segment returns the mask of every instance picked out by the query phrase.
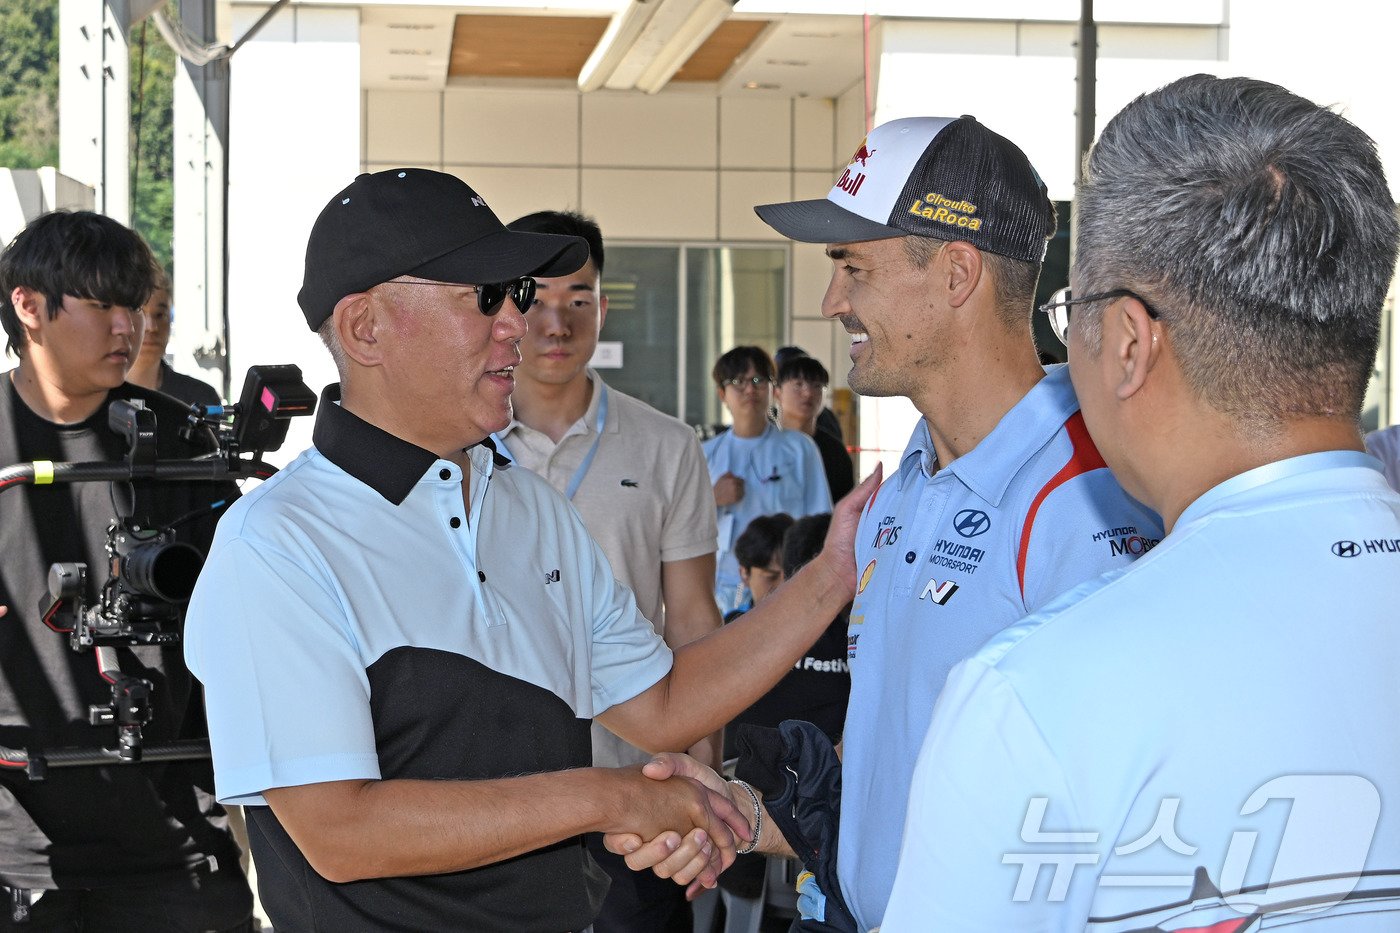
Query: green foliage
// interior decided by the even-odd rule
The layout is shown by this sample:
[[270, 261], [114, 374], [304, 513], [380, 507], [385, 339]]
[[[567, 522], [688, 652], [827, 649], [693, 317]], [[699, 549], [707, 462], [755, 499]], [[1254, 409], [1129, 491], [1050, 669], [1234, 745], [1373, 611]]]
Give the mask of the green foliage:
[[172, 275], [173, 207], [173, 92], [177, 58], [151, 22], [134, 26], [130, 35], [131, 113], [131, 153], [133, 169], [132, 226], [147, 239], [156, 255]]
[[57, 163], [58, 143], [58, 0], [4, 0], [0, 5], [0, 87], [0, 166], [30, 168]]
[[[59, 80], [58, 32], [59, 0], [0, 0], [0, 167], [27, 169], [59, 164], [58, 90]], [[131, 152], [133, 167], [132, 218], [134, 228], [144, 235], [167, 268], [171, 265], [173, 221], [173, 92], [176, 58], [152, 24], [146, 24], [144, 50], [142, 48], [142, 23], [131, 30]]]

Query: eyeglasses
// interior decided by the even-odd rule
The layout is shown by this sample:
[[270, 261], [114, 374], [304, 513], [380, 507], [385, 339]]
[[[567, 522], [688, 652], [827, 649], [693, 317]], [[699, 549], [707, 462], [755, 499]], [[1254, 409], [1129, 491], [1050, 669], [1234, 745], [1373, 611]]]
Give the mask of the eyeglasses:
[[751, 387], [756, 389], [771, 384], [771, 380], [765, 377], [755, 375], [751, 377], [733, 378], [725, 379], [720, 382], [722, 386], [741, 390], [746, 387]]
[[522, 314], [529, 310], [533, 302], [536, 290], [536, 282], [531, 276], [523, 276], [514, 280], [505, 282], [476, 285], [460, 285], [453, 283], [424, 281], [420, 282], [392, 280], [385, 284], [457, 287], [463, 287], [475, 292], [480, 312], [489, 317], [497, 314], [501, 309], [506, 298], [510, 297]]
[[1058, 290], [1052, 294], [1050, 300], [1040, 306], [1038, 310], [1048, 315], [1052, 330], [1063, 345], [1068, 345], [1068, 330], [1070, 319], [1070, 309], [1073, 305], [1126, 297], [1134, 298], [1142, 304], [1151, 319], [1161, 319], [1160, 313], [1147, 301], [1130, 289], [1116, 289], [1081, 297], [1074, 297], [1071, 289], [1067, 287]]
[[790, 387], [797, 390], [809, 390], [819, 392], [824, 392], [828, 386], [825, 383], [798, 378], [792, 378], [780, 384], [780, 388]]

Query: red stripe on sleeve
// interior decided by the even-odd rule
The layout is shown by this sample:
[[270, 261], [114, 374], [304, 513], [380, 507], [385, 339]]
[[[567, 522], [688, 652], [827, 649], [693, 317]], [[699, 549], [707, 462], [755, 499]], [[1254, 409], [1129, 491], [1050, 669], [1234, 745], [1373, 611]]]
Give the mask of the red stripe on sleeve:
[[1069, 460], [1041, 489], [1034, 498], [1027, 513], [1018, 550], [1017, 565], [1018, 583], [1024, 601], [1025, 569], [1032, 529], [1039, 509], [1045, 499], [1057, 488], [1074, 477], [1102, 468], [1106, 468], [1106, 464], [1090, 437], [1080, 412], [1076, 411], [1064, 424], [1073, 447]]

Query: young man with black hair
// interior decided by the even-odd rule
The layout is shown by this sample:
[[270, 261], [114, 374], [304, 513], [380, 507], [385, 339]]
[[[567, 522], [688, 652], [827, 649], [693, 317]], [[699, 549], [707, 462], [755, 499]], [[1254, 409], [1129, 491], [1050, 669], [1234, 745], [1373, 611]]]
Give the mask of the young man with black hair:
[[775, 374], [772, 359], [758, 346], [738, 346], [719, 356], [711, 371], [717, 394], [733, 420], [732, 428], [704, 442], [703, 449], [713, 486], [714, 504], [718, 511], [718, 550], [714, 597], [724, 612], [736, 608], [744, 595], [733, 550], [735, 541], [754, 517], [782, 512], [798, 517], [831, 510], [831, 499], [815, 443], [801, 432], [783, 430], [768, 421], [771, 388]]
[[[823, 405], [817, 417], [816, 424], [816, 430], [825, 432], [844, 444], [845, 438], [840, 421], [828, 405]], [[803, 348], [793, 345], [778, 347], [772, 357], [775, 366], [778, 370], [782, 369], [785, 363], [798, 358], [811, 356]]]
[[[252, 901], [222, 809], [214, 802], [208, 761], [51, 769], [44, 781], [30, 780], [22, 768], [0, 767], [0, 884], [11, 890], [0, 914], [0, 930], [11, 929], [11, 902], [32, 902], [30, 921], [16, 930], [40, 931], [85, 929], [134, 933], [249, 930]], [[141, 237], [109, 218], [89, 212], [54, 212], [32, 221], [0, 257], [0, 319], [17, 363], [0, 388], [0, 466], [33, 461], [120, 461], [127, 456], [127, 441], [108, 425], [107, 405], [118, 398], [138, 401], [157, 416], [156, 456], [184, 460], [208, 452], [211, 444], [177, 436], [186, 414], [182, 406], [161, 394], [123, 382], [143, 337], [142, 307], [153, 289], [152, 257]], [[177, 529], [178, 538], [204, 551], [213, 536], [212, 503], [237, 497], [233, 484], [142, 481], [129, 484], [89, 483], [26, 486], [0, 495], [0, 601], [9, 611], [0, 624], [0, 745], [30, 750], [113, 745], [112, 727], [88, 724], [88, 707], [112, 702], [112, 686], [99, 674], [93, 651], [73, 652], [66, 636], [45, 626], [38, 613], [50, 563], [82, 561], [89, 567], [84, 602], [90, 606], [107, 575], [106, 531], [119, 506], [148, 528], [196, 515]], [[147, 744], [206, 735], [199, 689], [183, 663], [180, 646], [116, 648], [122, 673], [151, 680], [151, 721], [142, 729]]]
[[[594, 220], [570, 211], [539, 211], [508, 224], [511, 230], [580, 237], [588, 244], [588, 259], [576, 272], [538, 277], [512, 393], [513, 421], [495, 436], [498, 450], [541, 477], [570, 500], [620, 580], [634, 591], [640, 609], [671, 648], [678, 648], [718, 629], [722, 620], [711, 596], [715, 563], [715, 511], [699, 441], [688, 425], [608, 385], [590, 364], [609, 305], [600, 283], [605, 258], [602, 232]], [[681, 888], [652, 874], [634, 872], [590, 835], [589, 850], [613, 881], [594, 927], [596, 933], [654, 933], [690, 925], [690, 913]], [[595, 722], [592, 729], [593, 764], [618, 767], [645, 763], [650, 756]], [[716, 767], [720, 760], [720, 735], [715, 733], [693, 746], [690, 753]]]
[[174, 370], [165, 359], [174, 318], [172, 307], [172, 285], [166, 272], [158, 261], [154, 268], [155, 286], [147, 303], [142, 310], [145, 321], [145, 331], [136, 357], [127, 378], [130, 383], [156, 390], [186, 403], [209, 406], [221, 404], [219, 392], [202, 380]]
[[823, 403], [830, 377], [825, 367], [817, 360], [809, 356], [798, 356], [786, 360], [778, 366], [774, 395], [778, 408], [778, 423], [783, 429], [800, 431], [813, 439], [821, 456], [832, 500], [837, 501], [855, 486], [854, 468], [850, 454], [840, 439], [820, 428], [820, 415], [827, 410]]
[[724, 622], [729, 622], [750, 609], [785, 581], [782, 557], [784, 536], [795, 520], [785, 512], [755, 517], [735, 543], [735, 556], [739, 566], [740, 578], [748, 594], [740, 606], [725, 615]]

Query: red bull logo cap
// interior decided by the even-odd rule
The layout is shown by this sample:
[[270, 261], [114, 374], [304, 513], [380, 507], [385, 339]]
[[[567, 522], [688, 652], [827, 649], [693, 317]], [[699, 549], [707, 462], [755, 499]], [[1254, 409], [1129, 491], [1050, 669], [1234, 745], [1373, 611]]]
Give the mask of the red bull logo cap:
[[331, 199], [316, 220], [307, 245], [304, 282], [297, 299], [312, 330], [319, 329], [341, 299], [404, 274], [443, 282], [477, 285], [505, 282], [525, 276], [563, 276], [580, 269], [589, 258], [586, 242], [578, 237], [507, 230], [481, 196], [456, 176], [424, 169], [402, 168], [361, 175]]
[[911, 235], [969, 242], [980, 249], [1022, 261], [1041, 262], [1056, 227], [1055, 211], [1042, 180], [1019, 147], [969, 116], [954, 118], [919, 117], [895, 120], [876, 127], [862, 140], [825, 199], [761, 205], [754, 209], [762, 220], [792, 240], [815, 243], [858, 242]]

